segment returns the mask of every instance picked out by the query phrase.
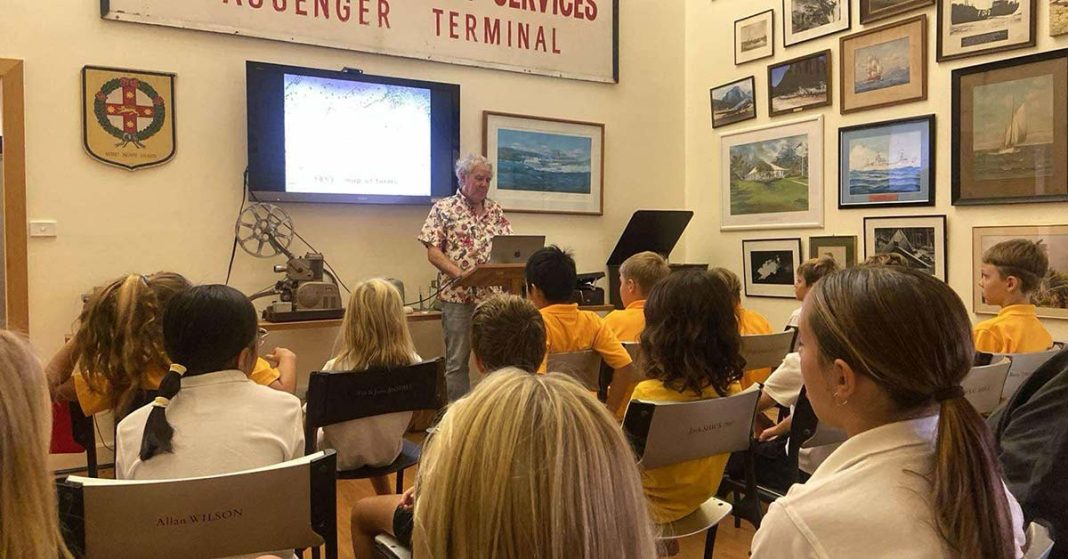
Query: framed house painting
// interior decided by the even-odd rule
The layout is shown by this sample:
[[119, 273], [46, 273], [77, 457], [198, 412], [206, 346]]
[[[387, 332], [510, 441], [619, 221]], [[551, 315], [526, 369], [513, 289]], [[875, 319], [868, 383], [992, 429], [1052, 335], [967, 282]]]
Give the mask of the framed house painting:
[[984, 252], [1000, 242], [1012, 239], [1025, 239], [1039, 243], [1045, 248], [1049, 261], [1049, 270], [1036, 291], [1031, 296], [1031, 303], [1035, 305], [1038, 317], [1068, 319], [1068, 225], [1017, 226], [977, 227], [973, 228], [973, 311], [982, 314], [996, 314], [1000, 308], [987, 304], [983, 299], [982, 291], [978, 286], [980, 268]]
[[857, 262], [857, 236], [813, 236], [809, 238], [808, 258], [818, 258], [826, 255], [831, 257], [843, 268], [855, 266]]
[[796, 272], [801, 262], [801, 238], [742, 240], [743, 258], [744, 288], [747, 297], [773, 297], [794, 299], [795, 295], [794, 286]]
[[840, 38], [840, 110], [841, 114], [923, 100], [927, 98], [927, 18], [926, 14]]
[[494, 166], [495, 176], [488, 195], [508, 211], [522, 212], [603, 215], [604, 124], [490, 112], [483, 112], [483, 153]]
[[952, 74], [952, 204], [957, 205], [1068, 201], [1068, 106], [1064, 103], [1068, 95], [1068, 50], [1057, 50], [955, 70]]
[[735, 65], [738, 65], [774, 56], [774, 10], [768, 10], [736, 21], [734, 29], [735, 51]]
[[1037, 0], [938, 0], [937, 62], [1034, 46], [1036, 42], [1036, 14]]
[[739, 80], [710, 89], [712, 120], [712, 127], [716, 128], [756, 118], [756, 107], [754, 95], [755, 89], [755, 82], [753, 75]]
[[797, 121], [721, 135], [721, 185], [722, 199], [721, 230], [823, 227], [823, 122], [822, 115]]
[[769, 116], [777, 116], [830, 105], [832, 101], [831, 84], [831, 50], [826, 50], [821, 52], [774, 64], [768, 66]]
[[935, 114], [854, 126], [839, 129], [839, 189], [838, 209], [891, 206], [930, 206], [935, 204]]
[[943, 281], [947, 279], [947, 257], [946, 215], [921, 216], [864, 217], [865, 258], [884, 253], [896, 253], [904, 257], [910, 268], [921, 270], [934, 276]]
[[936, 0], [860, 0], [860, 23], [864, 25], [934, 4]]
[[784, 46], [788, 47], [814, 39], [850, 29], [851, 23], [850, 0], [783, 0], [783, 26]]

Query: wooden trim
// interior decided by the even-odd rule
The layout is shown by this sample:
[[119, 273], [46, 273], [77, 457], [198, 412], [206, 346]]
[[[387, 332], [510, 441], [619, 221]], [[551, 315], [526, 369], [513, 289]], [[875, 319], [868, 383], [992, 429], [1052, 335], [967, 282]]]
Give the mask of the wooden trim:
[[29, 333], [27, 250], [26, 190], [26, 177], [23, 62], [15, 59], [0, 59], [0, 83], [3, 93], [3, 115], [4, 157], [3, 168], [4, 256], [7, 329]]

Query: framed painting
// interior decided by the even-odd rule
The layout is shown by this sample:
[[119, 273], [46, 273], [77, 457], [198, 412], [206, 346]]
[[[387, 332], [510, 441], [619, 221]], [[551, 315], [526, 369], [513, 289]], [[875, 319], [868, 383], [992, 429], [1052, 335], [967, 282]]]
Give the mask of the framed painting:
[[996, 314], [1000, 308], [987, 304], [983, 299], [982, 291], [978, 286], [980, 268], [984, 252], [1000, 242], [1012, 239], [1024, 239], [1037, 242], [1044, 246], [1049, 260], [1049, 269], [1040, 286], [1031, 296], [1031, 303], [1035, 305], [1039, 317], [1068, 319], [1068, 225], [1054, 225], [1050, 226], [1017, 226], [977, 227], [973, 228], [973, 311], [980, 314]]
[[794, 286], [796, 272], [801, 262], [801, 238], [742, 240], [744, 284], [746, 297], [773, 297], [793, 299], [795, 297]]
[[603, 215], [604, 124], [491, 112], [485, 111], [483, 115], [483, 153], [494, 166], [495, 176], [488, 195], [509, 211], [521, 212]]
[[1057, 50], [955, 70], [952, 74], [952, 204], [957, 205], [1068, 201], [1068, 109], [1064, 101], [1068, 96], [1068, 50]]
[[783, 28], [784, 46], [788, 47], [814, 39], [850, 29], [851, 23], [850, 0], [783, 0]]
[[753, 75], [739, 80], [710, 89], [712, 121], [712, 127], [716, 128], [756, 118], [755, 89], [755, 80]]
[[935, 204], [935, 114], [923, 116], [854, 126], [839, 129], [839, 189], [838, 209], [891, 206], [930, 206]]
[[721, 135], [721, 230], [823, 227], [823, 122], [822, 115], [781, 125], [768, 126]]
[[902, 21], [840, 38], [840, 110], [841, 114], [923, 100], [927, 99], [927, 18], [925, 14]]
[[938, 0], [937, 62], [1034, 46], [1036, 42], [1036, 10], [1037, 0]]
[[774, 64], [768, 65], [769, 116], [788, 114], [832, 104], [831, 81], [831, 50], [816, 53]]
[[857, 236], [813, 236], [809, 238], [808, 258], [817, 258], [826, 255], [831, 256], [842, 268], [855, 266], [857, 262]]
[[865, 258], [884, 253], [896, 253], [904, 257], [910, 268], [917, 269], [933, 275], [944, 282], [947, 278], [946, 254], [947, 250], [946, 215], [920, 216], [864, 217], [864, 230]]
[[1050, 36], [1058, 36], [1068, 33], [1068, 1], [1064, 0], [1048, 0], [1049, 4], [1049, 32]]
[[936, 0], [860, 0], [860, 23], [864, 25], [927, 6], [934, 4]]
[[735, 21], [734, 33], [735, 49], [735, 65], [738, 65], [774, 56], [774, 10], [768, 10], [763, 12]]

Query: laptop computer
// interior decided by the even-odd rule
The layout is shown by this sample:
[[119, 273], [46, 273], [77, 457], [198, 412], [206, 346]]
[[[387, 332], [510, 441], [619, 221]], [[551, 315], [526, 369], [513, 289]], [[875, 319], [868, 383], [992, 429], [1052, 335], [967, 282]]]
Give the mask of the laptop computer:
[[525, 264], [530, 255], [545, 246], [545, 235], [500, 235], [494, 237], [492, 243], [489, 264]]

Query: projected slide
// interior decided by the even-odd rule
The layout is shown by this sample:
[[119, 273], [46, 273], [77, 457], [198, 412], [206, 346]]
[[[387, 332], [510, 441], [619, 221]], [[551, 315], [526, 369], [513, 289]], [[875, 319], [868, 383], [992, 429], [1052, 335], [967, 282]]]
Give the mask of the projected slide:
[[286, 176], [286, 192], [382, 195], [430, 196], [431, 192], [431, 91], [427, 89], [364, 83], [286, 74], [285, 79], [284, 104]]

